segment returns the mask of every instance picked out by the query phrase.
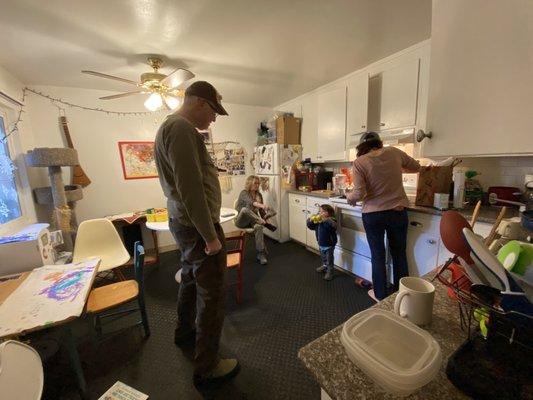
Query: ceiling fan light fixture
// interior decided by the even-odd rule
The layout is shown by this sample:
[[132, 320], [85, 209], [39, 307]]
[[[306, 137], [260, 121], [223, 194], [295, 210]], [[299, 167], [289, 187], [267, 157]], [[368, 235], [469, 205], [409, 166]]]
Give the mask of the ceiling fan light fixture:
[[167, 106], [172, 110], [174, 110], [178, 108], [181, 104], [182, 103], [181, 100], [175, 97], [171, 96], [164, 96], [164, 100]]
[[153, 112], [158, 110], [163, 104], [163, 101], [160, 94], [158, 93], [152, 93], [144, 103], [145, 107], [149, 110]]

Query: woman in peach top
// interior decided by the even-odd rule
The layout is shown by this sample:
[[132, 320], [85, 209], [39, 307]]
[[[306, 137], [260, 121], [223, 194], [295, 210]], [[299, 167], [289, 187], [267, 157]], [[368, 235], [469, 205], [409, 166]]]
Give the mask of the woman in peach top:
[[376, 132], [366, 132], [362, 136], [357, 147], [357, 157], [353, 163], [353, 177], [354, 185], [353, 190], [347, 193], [348, 203], [354, 206], [356, 202], [362, 201], [363, 224], [365, 229], [371, 252], [372, 262], [373, 293], [369, 292], [370, 296], [380, 301], [388, 296], [387, 287], [385, 238], [386, 232], [393, 263], [394, 290], [398, 290], [399, 280], [403, 277], [408, 275], [408, 269], [406, 253], [406, 245], [408, 222], [407, 209], [409, 202], [403, 187], [402, 172], [414, 173], [420, 171], [420, 163], [399, 149], [392, 147], [383, 147], [383, 143]]

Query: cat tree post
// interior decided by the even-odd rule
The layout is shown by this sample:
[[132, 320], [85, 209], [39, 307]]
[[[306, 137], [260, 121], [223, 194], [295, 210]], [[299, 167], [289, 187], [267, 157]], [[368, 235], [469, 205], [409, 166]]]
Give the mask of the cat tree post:
[[29, 167], [44, 167], [48, 168], [49, 177], [51, 182], [50, 191], [54, 208], [54, 220], [57, 228], [62, 230], [63, 238], [66, 251], [73, 251], [73, 246], [71, 232], [72, 209], [69, 207], [66, 193], [61, 171], [61, 167], [66, 166], [74, 166], [79, 164], [77, 153], [76, 149], [66, 148], [36, 148], [26, 153], [26, 162]]

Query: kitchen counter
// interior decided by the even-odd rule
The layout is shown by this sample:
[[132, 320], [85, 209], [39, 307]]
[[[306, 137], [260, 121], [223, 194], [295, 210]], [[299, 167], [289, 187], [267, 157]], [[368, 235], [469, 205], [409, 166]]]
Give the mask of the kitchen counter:
[[[492, 224], [495, 222], [502, 207], [496, 206], [481, 206], [477, 221], [480, 222]], [[419, 212], [427, 214], [436, 215], [442, 215], [443, 211], [436, 209], [432, 207], [418, 206], [413, 203], [411, 203], [408, 209], [415, 212]], [[469, 222], [471, 218], [475, 207], [468, 207], [457, 211], [459, 211]], [[503, 218], [511, 218], [520, 216], [518, 209], [509, 207], [507, 207], [507, 211]]]
[[[482, 206], [478, 218], [478, 222], [493, 224], [496, 220], [501, 208], [500, 206]], [[411, 202], [408, 208], [408, 210], [421, 213], [440, 216], [444, 211], [439, 210], [432, 207], [422, 206], [418, 206]], [[294, 189], [292, 189], [287, 192], [302, 195], [328, 199], [333, 197], [327, 194], [318, 192], [305, 192]], [[469, 221], [473, 213], [474, 207], [469, 205], [468, 207], [460, 210], [457, 210]], [[511, 218], [520, 216], [518, 208], [508, 207], [504, 218]]]
[[[348, 357], [340, 340], [341, 325], [300, 349], [298, 356], [308, 370], [332, 399], [363, 399], [367, 400], [376, 399], [393, 399], [397, 397], [386, 393], [377, 387]], [[441, 369], [434, 380], [406, 398], [423, 400], [442, 399], [468, 399], [469, 397], [460, 392], [447, 378], [445, 372], [446, 365], [449, 357], [466, 338], [466, 334], [460, 328], [458, 305], [447, 296], [446, 287], [436, 280], [432, 283], [436, 286], [433, 320], [431, 325], [427, 330], [435, 339], [441, 347], [443, 358]], [[392, 311], [396, 294], [393, 294], [372, 307]], [[429, 280], [436, 272], [432, 272], [424, 277]]]
[[289, 193], [298, 194], [300, 195], [316, 197], [327, 199], [328, 199], [332, 196], [328, 193], [324, 193], [319, 191], [313, 192], [308, 192], [302, 191], [295, 189], [291, 189], [286, 191]]

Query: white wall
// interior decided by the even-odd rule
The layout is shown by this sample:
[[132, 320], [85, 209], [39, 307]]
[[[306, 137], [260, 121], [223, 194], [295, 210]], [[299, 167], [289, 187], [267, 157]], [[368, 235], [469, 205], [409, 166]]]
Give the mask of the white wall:
[[[29, 113], [24, 113], [22, 122], [18, 124], [19, 129], [8, 140], [8, 145], [12, 159], [17, 167], [17, 177], [19, 189], [19, 196], [22, 213], [22, 217], [8, 223], [0, 225], [0, 235], [12, 233], [18, 230], [24, 225], [35, 222], [35, 212], [31, 192], [28, 181], [28, 176], [23, 157], [25, 150], [33, 146], [33, 135]], [[8, 71], [0, 66], [0, 91], [17, 100], [22, 102], [22, 90], [24, 86], [19, 80]], [[8, 119], [5, 129], [8, 133], [10, 129], [9, 124], [15, 122], [18, 115], [19, 106], [15, 103], [0, 97], [0, 106], [7, 115]]]
[[[67, 107], [65, 111], [68, 120], [71, 137], [78, 152], [80, 163], [92, 182], [84, 191], [84, 197], [77, 205], [76, 211], [79, 221], [102, 216], [155, 207], [165, 207], [166, 202], [157, 178], [153, 179], [124, 180], [121, 165], [117, 142], [123, 140], [154, 140], [157, 129], [164, 118], [164, 114], [155, 114], [148, 116], [119, 116]], [[230, 116], [220, 117], [212, 126], [213, 137], [215, 142], [230, 140], [239, 142], [245, 147], [247, 154], [247, 174], [252, 173], [248, 160], [256, 140], [256, 131], [260, 121], [267, 118], [273, 110], [267, 108], [230, 104], [224, 104]], [[35, 127], [35, 147], [60, 147], [65, 145], [58, 123], [58, 109], [48, 100], [29, 94], [27, 99], [28, 109]], [[121, 111], [144, 111], [140, 96], [104, 102], [96, 99], [110, 93], [103, 91], [58, 87], [34, 87], [40, 91], [72, 103]], [[245, 177], [233, 178], [233, 190], [223, 194], [223, 206], [231, 206], [234, 199], [243, 186]], [[32, 180], [32, 187], [48, 185], [47, 178], [44, 172]], [[170, 234], [160, 234], [160, 247], [174, 244]], [[65, 182], [68, 183], [68, 169], [65, 168]], [[150, 247], [149, 239], [146, 246]]]

